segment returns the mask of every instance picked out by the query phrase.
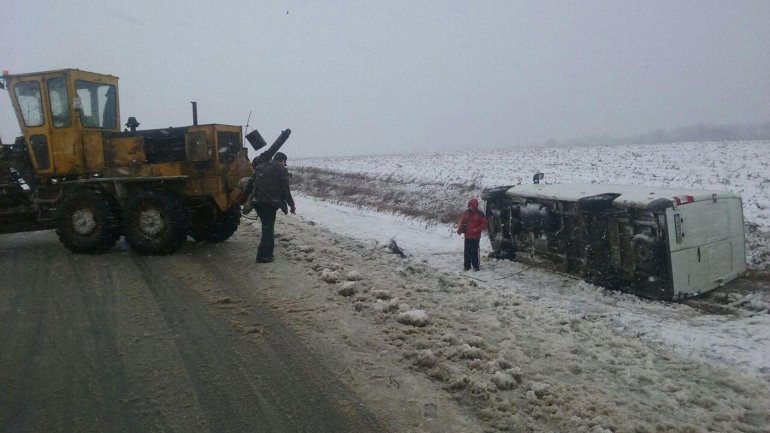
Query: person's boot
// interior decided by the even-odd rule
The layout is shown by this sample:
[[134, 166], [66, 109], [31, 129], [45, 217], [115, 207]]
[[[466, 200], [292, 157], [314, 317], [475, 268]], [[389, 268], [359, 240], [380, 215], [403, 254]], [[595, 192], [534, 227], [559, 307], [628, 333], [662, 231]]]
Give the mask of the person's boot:
[[265, 245], [263, 244], [259, 244], [255, 261], [257, 263], [266, 263], [266, 258]]
[[268, 243], [266, 244], [265, 245], [265, 262], [267, 263], [275, 261], [273, 255], [274, 251], [274, 243]]
[[257, 263], [269, 263], [274, 261], [273, 257], [274, 243], [261, 243], [258, 248], [256, 260]]

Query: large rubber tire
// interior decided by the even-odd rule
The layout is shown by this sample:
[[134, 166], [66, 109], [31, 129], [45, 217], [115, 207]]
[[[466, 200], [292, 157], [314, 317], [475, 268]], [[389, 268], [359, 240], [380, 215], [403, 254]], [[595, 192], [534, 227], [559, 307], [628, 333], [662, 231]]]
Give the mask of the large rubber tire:
[[96, 190], [79, 190], [68, 194], [57, 207], [57, 225], [56, 232], [63, 245], [74, 253], [96, 254], [105, 252], [115, 245], [120, 236], [121, 231], [120, 212], [116, 201], [111, 196]]
[[128, 201], [123, 216], [123, 231], [126, 241], [133, 250], [145, 255], [163, 255], [172, 254], [180, 248], [186, 239], [190, 223], [190, 213], [189, 209], [182, 199], [174, 193], [163, 190], [156, 190], [152, 191], [142, 191]]
[[233, 205], [224, 212], [218, 211], [211, 213], [202, 212], [198, 215], [194, 216], [190, 235], [197, 241], [203, 241], [217, 243], [222, 242], [228, 239], [235, 233], [239, 226], [241, 215], [241, 209], [239, 205]]

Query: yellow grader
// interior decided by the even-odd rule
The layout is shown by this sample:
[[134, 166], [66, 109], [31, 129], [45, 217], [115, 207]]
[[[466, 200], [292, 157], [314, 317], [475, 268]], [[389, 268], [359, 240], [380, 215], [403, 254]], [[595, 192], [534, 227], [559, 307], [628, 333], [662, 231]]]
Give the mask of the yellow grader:
[[[142, 254], [173, 254], [189, 236], [199, 241], [221, 242], [231, 237], [238, 227], [241, 217], [239, 180], [253, 172], [243, 141], [242, 127], [222, 124], [197, 125], [197, 109], [193, 102], [193, 126], [138, 130], [139, 123], [131, 116], [121, 131], [117, 77], [74, 69], [64, 69], [44, 72], [2, 75], [0, 86], [8, 91], [23, 135], [12, 144], [0, 144], [0, 234], [54, 228], [62, 244], [73, 252], [92, 254], [108, 251], [123, 235], [129, 247]], [[248, 138], [255, 150], [265, 142], [255, 130]], [[270, 150], [274, 153], [289, 135], [285, 130]]]

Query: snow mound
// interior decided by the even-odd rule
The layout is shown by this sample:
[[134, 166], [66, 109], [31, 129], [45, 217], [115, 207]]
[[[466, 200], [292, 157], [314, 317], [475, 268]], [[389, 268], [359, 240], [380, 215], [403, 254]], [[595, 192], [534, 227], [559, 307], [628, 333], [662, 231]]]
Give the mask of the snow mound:
[[306, 245], [300, 245], [298, 248], [299, 251], [303, 253], [310, 253], [314, 251], [314, 249], [312, 246]]
[[415, 363], [417, 366], [431, 368], [429, 367], [433, 367], [438, 363], [437, 359], [429, 348], [427, 350], [420, 352], [418, 355]]
[[349, 281], [342, 284], [337, 291], [338, 294], [346, 297], [351, 296], [358, 292], [358, 284], [353, 281]]
[[384, 313], [394, 312], [399, 310], [399, 304], [400, 302], [398, 298], [394, 298], [388, 301], [377, 300], [374, 306], [374, 310]]
[[328, 283], [337, 283], [340, 279], [340, 273], [336, 271], [333, 271], [328, 269], [324, 269], [321, 274], [321, 280]]
[[360, 272], [356, 271], [351, 271], [347, 273], [345, 278], [349, 281], [358, 281], [363, 280], [363, 276]]
[[410, 310], [399, 314], [396, 320], [400, 323], [419, 327], [423, 327], [429, 324], [430, 320], [427, 314], [424, 310], [414, 309], [416, 310]]
[[374, 298], [382, 300], [388, 300], [392, 297], [389, 291], [385, 290], [377, 289], [379, 290], [373, 290], [371, 293]]
[[507, 372], [497, 371], [492, 377], [492, 383], [494, 383], [499, 390], [509, 390], [514, 388], [518, 384], [513, 374]]

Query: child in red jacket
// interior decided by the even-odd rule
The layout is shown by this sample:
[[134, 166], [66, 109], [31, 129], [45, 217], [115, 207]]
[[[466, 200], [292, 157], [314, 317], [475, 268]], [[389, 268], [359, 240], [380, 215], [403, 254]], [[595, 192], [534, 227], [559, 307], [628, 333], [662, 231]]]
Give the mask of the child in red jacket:
[[464, 270], [466, 271], [473, 267], [474, 271], [480, 270], [479, 261], [479, 244], [482, 231], [486, 229], [488, 221], [483, 212], [478, 209], [478, 200], [475, 198], [471, 198], [468, 203], [468, 207], [464, 214], [457, 230], [457, 234], [465, 234], [464, 257]]

